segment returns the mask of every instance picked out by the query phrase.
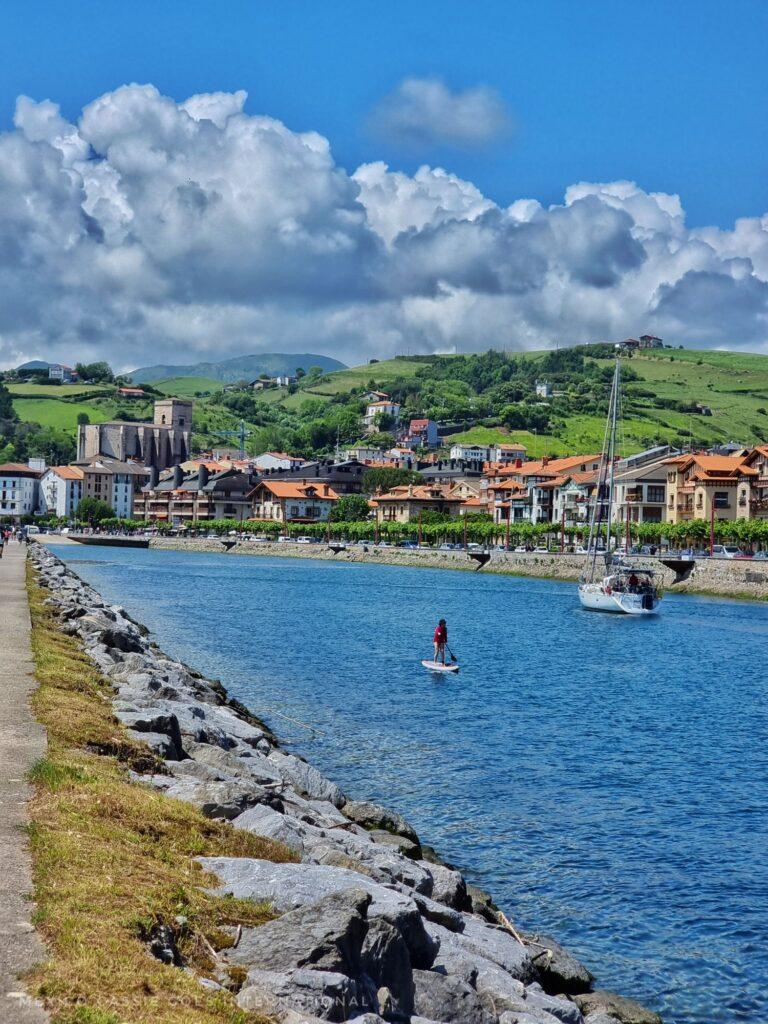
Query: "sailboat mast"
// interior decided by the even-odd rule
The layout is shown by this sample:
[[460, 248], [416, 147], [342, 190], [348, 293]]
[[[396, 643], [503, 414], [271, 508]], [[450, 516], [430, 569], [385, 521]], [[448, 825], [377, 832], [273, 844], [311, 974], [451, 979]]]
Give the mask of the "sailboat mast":
[[610, 544], [613, 515], [615, 473], [616, 439], [620, 385], [620, 358], [617, 354], [612, 391], [611, 428], [609, 454], [609, 475], [608, 498], [606, 551], [606, 561], [610, 555]]
[[595, 499], [592, 509], [588, 539], [587, 560], [582, 579], [585, 583], [594, 580], [598, 545], [607, 495], [608, 503], [608, 514], [606, 552], [609, 548], [614, 482], [614, 457], [619, 394], [619, 361], [618, 355], [611, 388], [601, 459], [595, 491]]

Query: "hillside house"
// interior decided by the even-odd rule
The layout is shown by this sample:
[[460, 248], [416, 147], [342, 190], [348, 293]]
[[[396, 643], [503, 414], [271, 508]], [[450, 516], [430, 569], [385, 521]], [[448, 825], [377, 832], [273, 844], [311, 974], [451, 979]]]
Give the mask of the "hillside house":
[[640, 336], [639, 341], [639, 349], [656, 349], [663, 348], [663, 340], [658, 337], [646, 334]]
[[535, 393], [538, 398], [544, 399], [548, 399], [552, 397], [552, 386], [550, 382], [546, 381], [537, 381], [535, 383]]
[[499, 443], [489, 447], [489, 461], [497, 463], [506, 464], [514, 463], [518, 460], [524, 460], [527, 456], [527, 449], [525, 445], [517, 443]]
[[75, 371], [72, 367], [65, 364], [51, 364], [48, 369], [48, 379], [55, 380], [62, 384], [72, 383], [77, 380], [77, 375]]
[[491, 460], [491, 447], [484, 445], [464, 443], [456, 443], [451, 446], [449, 453], [450, 459], [455, 460], [462, 460], [466, 462], [478, 462], [482, 464]]
[[408, 431], [404, 440], [405, 445], [414, 447], [433, 448], [438, 447], [438, 427], [435, 421], [427, 418], [411, 419], [409, 426]]
[[400, 404], [388, 398], [386, 399], [377, 400], [368, 403], [363, 417], [363, 421], [368, 432], [375, 432], [378, 428], [383, 418], [397, 423], [399, 420], [401, 408]]

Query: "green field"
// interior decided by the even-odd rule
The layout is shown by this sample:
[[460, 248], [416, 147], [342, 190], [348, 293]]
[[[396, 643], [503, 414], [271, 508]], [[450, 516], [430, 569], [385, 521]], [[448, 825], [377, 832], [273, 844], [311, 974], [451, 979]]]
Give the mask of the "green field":
[[38, 383], [12, 383], [7, 385], [8, 391], [14, 396], [27, 397], [38, 396], [44, 398], [66, 398], [114, 393], [115, 389], [113, 385], [92, 384], [52, 385], [42, 385]]
[[219, 381], [204, 377], [177, 377], [153, 382], [152, 387], [164, 394], [171, 397], [192, 398], [198, 393], [215, 393], [222, 390], [224, 385]]
[[114, 415], [115, 407], [113, 403], [104, 403], [100, 404], [81, 402], [66, 402], [55, 399], [18, 398], [13, 400], [13, 406], [21, 420], [30, 422], [74, 433], [77, 428], [77, 417], [79, 413], [87, 413], [91, 423], [109, 421]]
[[332, 396], [339, 393], [353, 390], [359, 387], [366, 387], [372, 379], [380, 390], [389, 382], [399, 377], [413, 377], [428, 361], [395, 358], [331, 373], [326, 375], [312, 389], [307, 389], [306, 393]]

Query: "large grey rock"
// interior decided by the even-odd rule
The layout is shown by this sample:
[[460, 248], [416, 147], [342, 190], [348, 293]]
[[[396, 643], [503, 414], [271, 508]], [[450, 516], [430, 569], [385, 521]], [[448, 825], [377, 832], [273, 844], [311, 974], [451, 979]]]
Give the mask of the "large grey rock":
[[237, 997], [237, 1003], [243, 1009], [284, 1020], [287, 1013], [308, 1014], [325, 1021], [340, 1022], [373, 1008], [368, 1001], [367, 993], [361, 991], [361, 986], [354, 980], [340, 973], [306, 969], [281, 972], [256, 969], [251, 969]]
[[419, 865], [425, 869], [432, 879], [432, 890], [429, 894], [433, 900], [446, 905], [458, 911], [468, 910], [470, 906], [465, 882], [460, 872], [436, 863], [429, 863], [425, 861], [419, 861]]
[[599, 1011], [597, 1012], [589, 1014], [584, 1018], [585, 1024], [620, 1024], [617, 1018], [611, 1015]]
[[590, 991], [594, 978], [590, 971], [572, 954], [550, 936], [537, 933], [520, 933], [529, 948], [529, 952], [545, 988], [549, 991], [570, 994], [582, 993]]
[[466, 928], [466, 916], [443, 904], [426, 897], [420, 893], [414, 891], [413, 898], [424, 917], [452, 931], [461, 932]]
[[198, 743], [190, 740], [185, 746], [185, 752], [194, 760], [205, 764], [235, 778], [252, 778], [260, 784], [280, 783], [283, 779], [267, 757], [252, 749], [227, 751], [216, 745]]
[[414, 970], [413, 974], [414, 988], [414, 1009], [417, 1015], [438, 1021], [445, 1021], [451, 1024], [491, 1024], [492, 1020], [483, 1007], [474, 989], [458, 978], [431, 971]]
[[371, 895], [362, 890], [351, 889], [329, 895], [315, 903], [287, 913], [278, 919], [257, 928], [245, 928], [236, 948], [227, 951], [226, 956], [229, 961], [247, 966], [280, 971], [303, 967], [355, 976], [361, 973], [361, 951], [368, 928], [366, 917]]
[[608, 990], [597, 990], [593, 993], [577, 994], [572, 997], [584, 1015], [600, 1013], [612, 1016], [622, 1024], [663, 1024], [660, 1016], [635, 1000], [620, 996]]
[[418, 843], [406, 837], [394, 834], [385, 830], [375, 829], [370, 831], [369, 836], [375, 843], [393, 848], [399, 851], [401, 854], [414, 860], [418, 860], [421, 855], [421, 849]]
[[200, 857], [199, 861], [205, 869], [218, 876], [222, 883], [217, 891], [255, 900], [272, 902], [278, 911], [288, 911], [314, 902], [326, 895], [354, 888], [363, 889], [373, 897], [368, 912], [369, 922], [378, 917], [388, 921], [400, 931], [408, 947], [412, 965], [425, 968], [430, 967], [437, 952], [437, 943], [426, 932], [423, 920], [415, 903], [403, 894], [388, 888], [357, 872], [344, 868], [310, 864], [279, 864], [252, 858]]
[[267, 794], [254, 786], [246, 786], [236, 781], [208, 782], [199, 782], [188, 779], [178, 779], [163, 789], [167, 796], [183, 800], [196, 806], [206, 817], [231, 820], [240, 815], [243, 811], [266, 798]]
[[233, 819], [232, 824], [237, 828], [246, 830], [260, 836], [282, 842], [302, 858], [305, 852], [304, 838], [309, 834], [313, 827], [305, 824], [276, 811], [270, 806], [264, 804], [252, 807]]
[[178, 719], [175, 714], [154, 713], [148, 712], [123, 713], [117, 716], [124, 726], [139, 733], [158, 734], [164, 734], [169, 740], [174, 754], [173, 759], [178, 760], [182, 755], [183, 743]]
[[557, 1020], [550, 1014], [544, 1011], [533, 1009], [529, 1011], [524, 1010], [516, 1011], [517, 1010], [503, 1012], [499, 1019], [499, 1024], [557, 1024]]
[[509, 1008], [518, 1008], [525, 999], [525, 986], [501, 967], [468, 948], [461, 941], [461, 937], [433, 923], [426, 923], [428, 933], [441, 944], [433, 966], [434, 970], [458, 977], [475, 989], [489, 1012], [499, 1012]]
[[144, 732], [133, 730], [129, 730], [137, 740], [146, 744], [158, 757], [173, 762], [177, 761], [179, 754], [178, 750], [170, 737], [164, 733]]
[[384, 830], [392, 834], [403, 836], [418, 846], [419, 840], [417, 834], [404, 817], [397, 813], [370, 801], [363, 801], [347, 800], [342, 807], [343, 814], [348, 818], [367, 829]]
[[495, 928], [473, 916], [464, 914], [465, 929], [457, 938], [466, 950], [476, 953], [503, 968], [516, 979], [528, 983], [535, 980], [536, 974], [528, 952], [509, 932], [500, 928]]
[[344, 803], [345, 798], [340, 788], [328, 779], [312, 765], [297, 756], [273, 749], [269, 756], [275, 766], [286, 781], [293, 785], [302, 793], [311, 799], [322, 800], [327, 800], [337, 807], [341, 807]]
[[378, 990], [386, 989], [388, 993], [387, 1017], [394, 1020], [409, 1019], [413, 1008], [413, 984], [411, 962], [409, 951], [401, 932], [392, 924], [380, 917], [370, 922], [367, 934], [363, 942], [361, 957], [362, 971], [372, 979]]

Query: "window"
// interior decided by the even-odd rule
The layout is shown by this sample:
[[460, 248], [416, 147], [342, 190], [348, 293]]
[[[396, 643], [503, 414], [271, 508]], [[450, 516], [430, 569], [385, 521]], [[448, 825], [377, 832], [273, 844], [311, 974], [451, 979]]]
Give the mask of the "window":
[[662, 486], [657, 486], [649, 485], [647, 489], [647, 501], [654, 503], [663, 503], [665, 496], [665, 488]]
[[729, 492], [715, 492], [714, 497], [714, 509], [727, 509], [730, 507], [729, 502]]
[[291, 505], [289, 513], [292, 518], [298, 517], [299, 513], [299, 506], [295, 505]]

